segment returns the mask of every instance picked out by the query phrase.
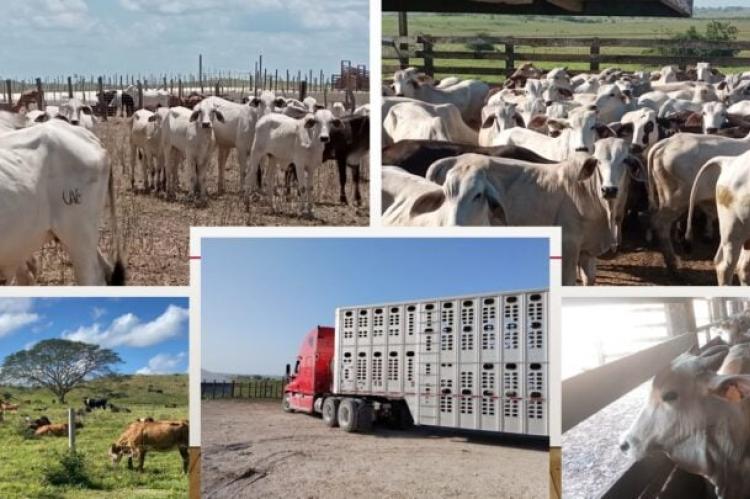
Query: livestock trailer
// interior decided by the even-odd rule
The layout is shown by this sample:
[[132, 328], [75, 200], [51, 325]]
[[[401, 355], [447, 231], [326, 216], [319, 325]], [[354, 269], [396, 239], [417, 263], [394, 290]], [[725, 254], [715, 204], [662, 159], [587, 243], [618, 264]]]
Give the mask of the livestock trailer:
[[285, 410], [322, 414], [324, 422], [330, 426], [339, 426], [348, 431], [367, 430], [377, 418], [402, 427], [414, 424], [530, 435], [548, 436], [548, 290], [536, 289], [337, 308], [334, 328], [317, 326], [304, 338], [293, 373], [288, 364], [283, 406]]

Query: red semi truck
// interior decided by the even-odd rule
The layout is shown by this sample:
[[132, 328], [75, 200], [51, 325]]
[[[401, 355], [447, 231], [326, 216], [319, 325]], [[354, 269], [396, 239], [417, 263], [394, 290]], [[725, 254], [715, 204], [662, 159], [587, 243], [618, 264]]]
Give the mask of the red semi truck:
[[336, 310], [336, 328], [319, 326], [305, 335], [293, 370], [289, 364], [283, 402], [283, 410], [321, 414], [327, 426], [338, 426], [347, 431], [368, 431], [375, 420], [384, 420], [400, 428], [415, 424], [548, 436], [547, 401], [547, 323], [548, 291], [537, 289], [341, 308]]

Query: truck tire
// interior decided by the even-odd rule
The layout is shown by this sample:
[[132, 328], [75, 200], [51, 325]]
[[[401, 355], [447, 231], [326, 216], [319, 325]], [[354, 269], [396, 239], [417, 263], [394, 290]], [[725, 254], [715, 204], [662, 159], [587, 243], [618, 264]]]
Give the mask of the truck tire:
[[336, 427], [339, 425], [338, 416], [339, 405], [340, 400], [333, 397], [329, 397], [324, 400], [322, 408], [322, 418], [325, 424], [330, 427]]
[[345, 398], [340, 402], [337, 413], [339, 426], [345, 431], [350, 432], [356, 432], [358, 428], [358, 423], [357, 419], [358, 413], [358, 408], [355, 400], [350, 398]]
[[289, 399], [289, 395], [285, 393], [282, 399], [282, 410], [285, 412], [289, 413], [293, 412], [293, 410], [290, 405]]
[[375, 415], [373, 406], [365, 400], [357, 400], [357, 419], [358, 431], [366, 432], [371, 430], [373, 425]]

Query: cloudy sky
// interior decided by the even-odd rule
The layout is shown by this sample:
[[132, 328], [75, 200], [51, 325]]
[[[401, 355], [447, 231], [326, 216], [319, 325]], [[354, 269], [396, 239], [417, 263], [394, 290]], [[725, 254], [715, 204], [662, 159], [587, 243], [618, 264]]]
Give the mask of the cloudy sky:
[[198, 54], [203, 53], [205, 70], [248, 71], [261, 52], [268, 68], [337, 72], [341, 58], [356, 64], [368, 63], [368, 0], [3, 0], [4, 18], [0, 38], [0, 77], [19, 77], [126, 73], [161, 74], [197, 73]]
[[122, 373], [161, 374], [186, 372], [188, 365], [188, 312], [187, 298], [40, 298], [36, 299], [0, 299], [0, 362], [9, 354], [25, 348], [30, 348], [38, 341], [53, 338], [62, 338], [94, 344], [116, 351], [125, 362], [114, 367]]

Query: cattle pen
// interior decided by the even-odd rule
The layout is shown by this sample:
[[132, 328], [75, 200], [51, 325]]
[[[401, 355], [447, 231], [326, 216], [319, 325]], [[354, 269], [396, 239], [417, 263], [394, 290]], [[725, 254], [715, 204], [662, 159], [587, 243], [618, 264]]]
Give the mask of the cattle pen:
[[[597, 299], [570, 298], [563, 301], [563, 344], [587, 345], [588, 355], [563, 353], [563, 474], [564, 496], [615, 499], [630, 497], [715, 497], [711, 485], [701, 477], [682, 470], [661, 452], [632, 463], [619, 449], [619, 439], [635, 418], [650, 393], [647, 381], [666, 367], [678, 356], [694, 347], [718, 341], [726, 320], [746, 310], [750, 303], [744, 298], [623, 298]], [[629, 330], [627, 348], [620, 332], [606, 337], [584, 336], [577, 324], [581, 314], [618, 320], [624, 316]]]
[[279, 404], [284, 394], [285, 380], [281, 379], [267, 379], [220, 381], [203, 381], [201, 384], [201, 399], [279, 399]]

